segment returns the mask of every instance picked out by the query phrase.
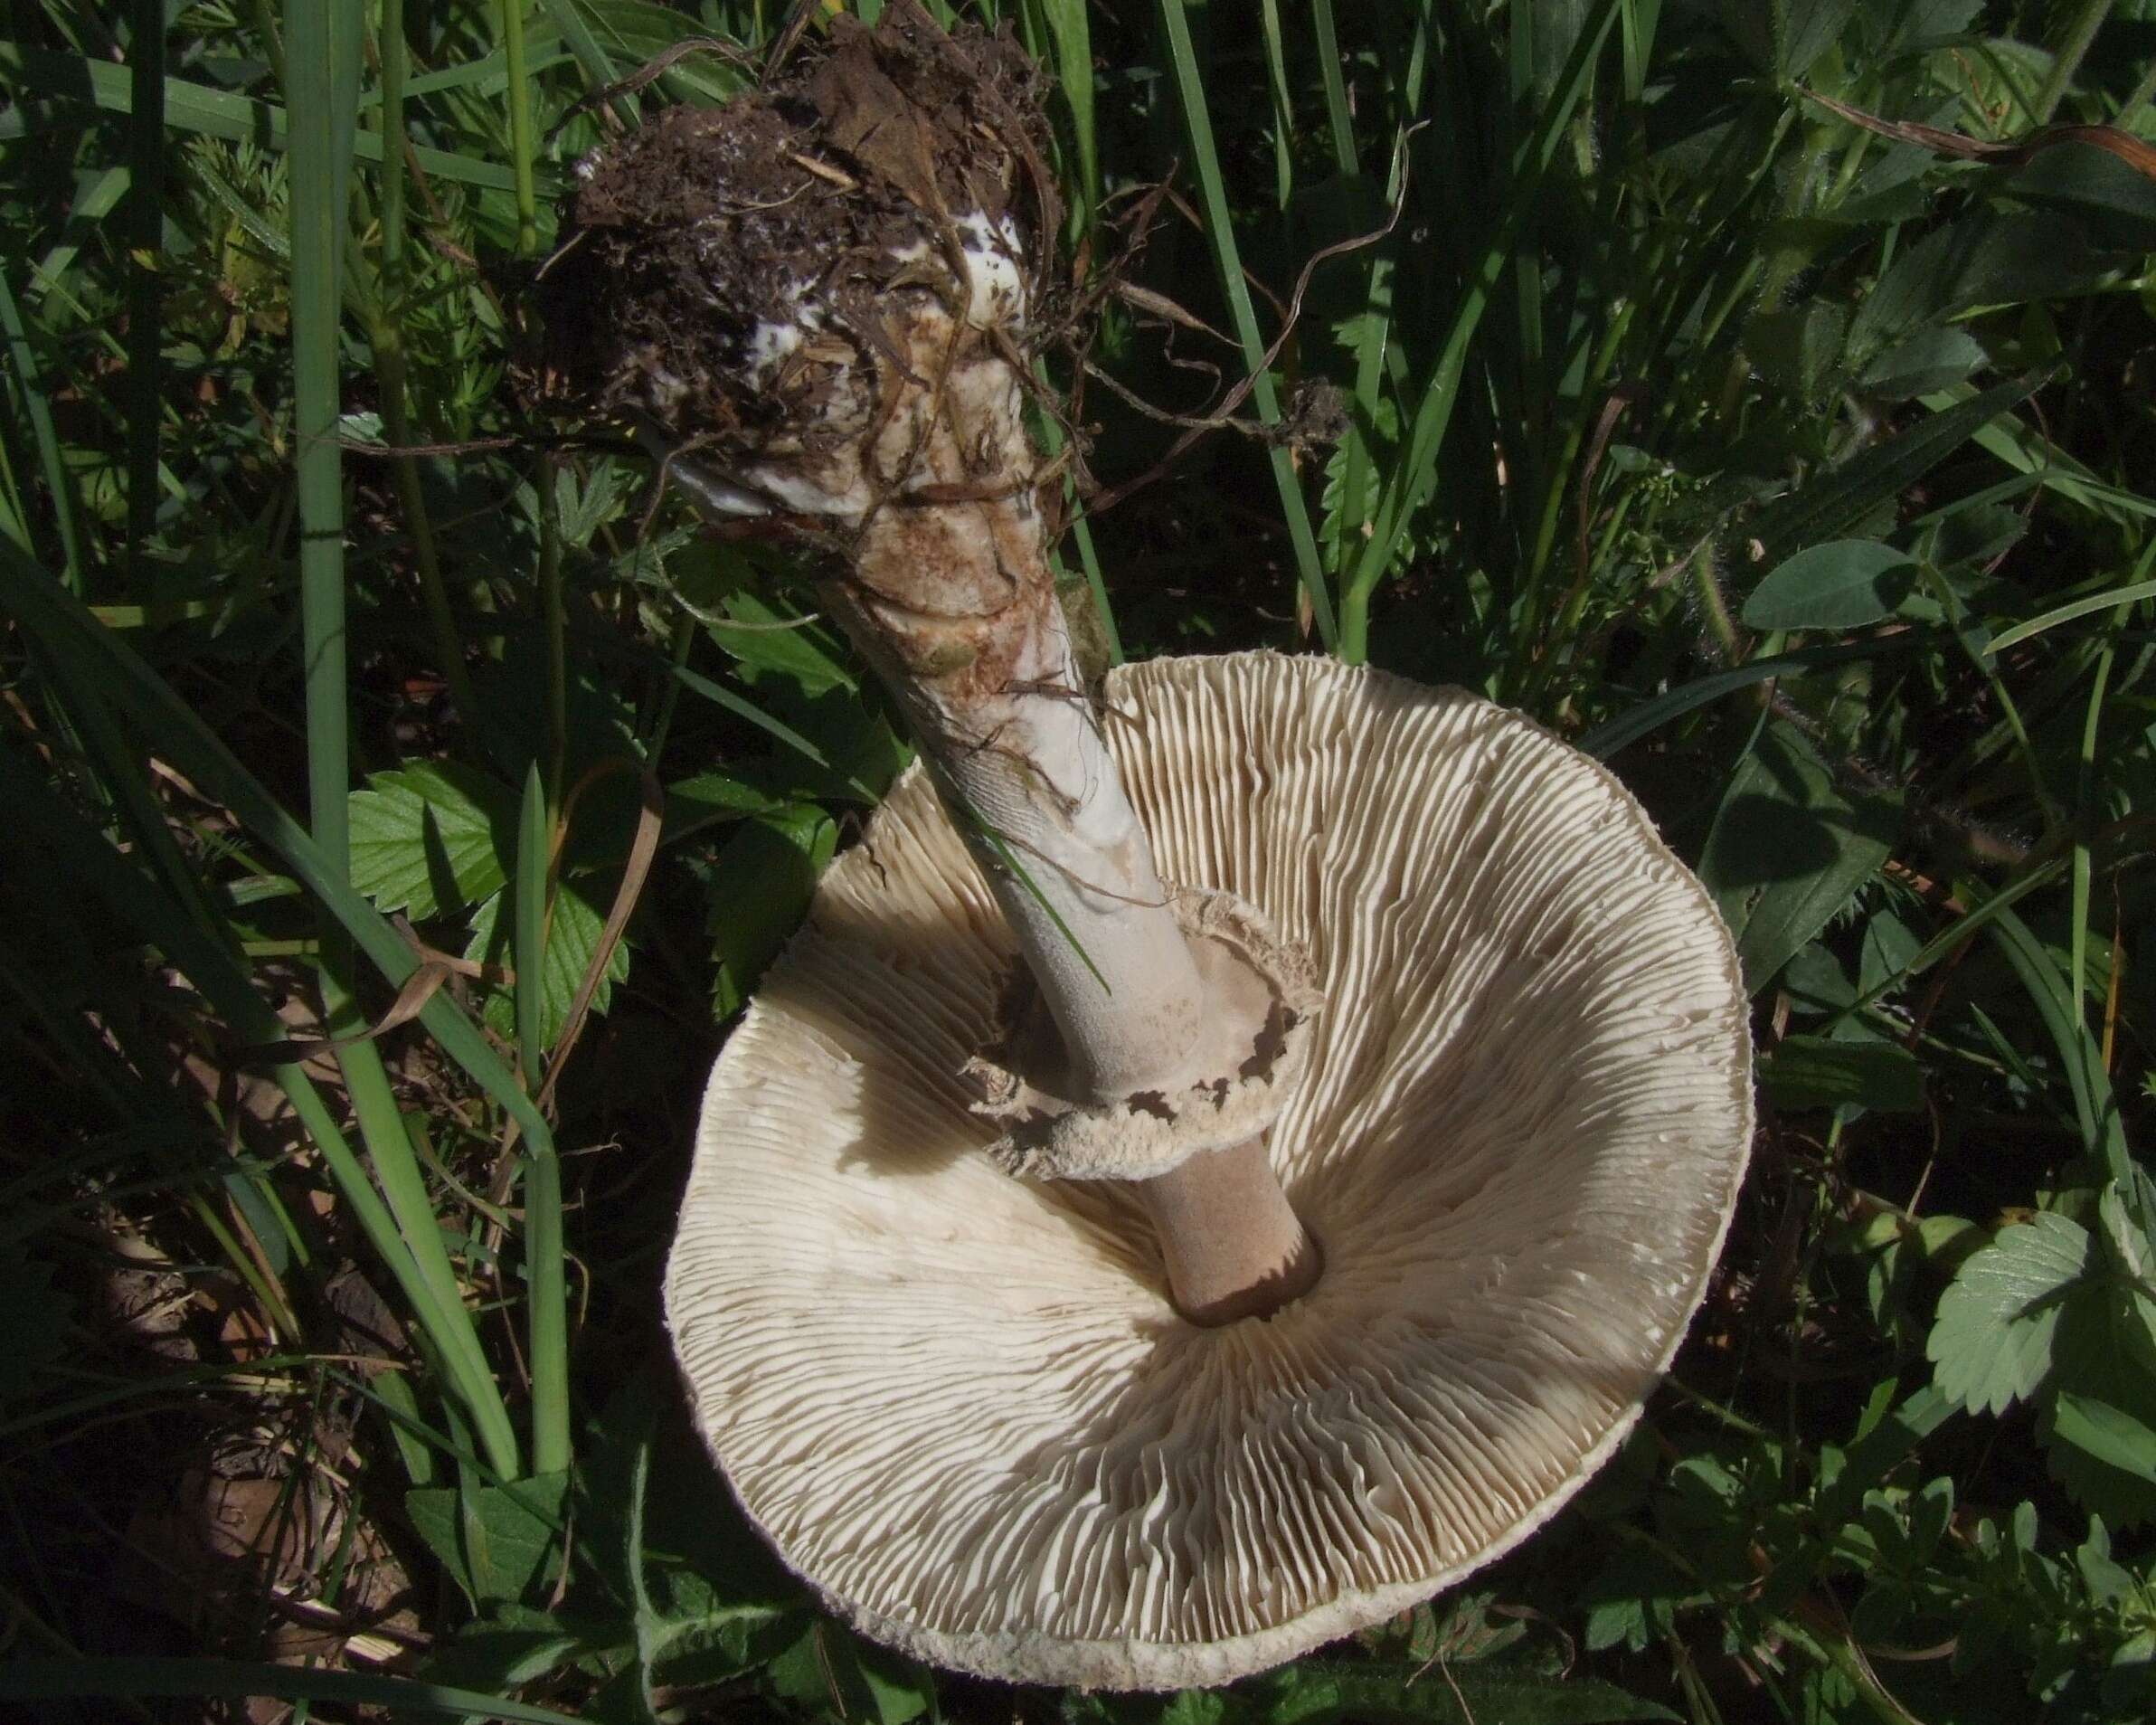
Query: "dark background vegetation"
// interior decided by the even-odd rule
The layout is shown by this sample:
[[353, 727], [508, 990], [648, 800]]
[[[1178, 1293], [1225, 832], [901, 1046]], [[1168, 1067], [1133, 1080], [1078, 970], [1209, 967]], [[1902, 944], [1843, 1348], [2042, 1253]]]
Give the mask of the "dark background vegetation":
[[[980, 0], [1043, 61], [1080, 280], [1119, 287], [1086, 353], [1060, 356], [1095, 500], [1060, 548], [1102, 653], [1329, 649], [1513, 703], [1614, 766], [1718, 896], [1756, 992], [1763, 1123], [1726, 1260], [1670, 1379], [1618, 1460], [1549, 1530], [1476, 1581], [1318, 1658], [1224, 1692], [1121, 1701], [953, 1681], [878, 1651], [818, 1615], [734, 1521], [675, 1402], [656, 1296], [701, 1079], [732, 1018], [905, 754], [899, 735], [779, 554], [702, 538], [616, 429], [574, 420], [544, 362], [531, 292], [573, 161], [641, 113], [743, 88], [785, 9], [744, 0], [383, 0], [351, 5], [9, 0], [0, 36], [0, 1692], [47, 1718], [348, 1717], [379, 1707], [523, 1718], [1170, 1720], [2144, 1720], [2156, 1703], [2156, 1196], [2139, 1155], [2156, 1120], [2156, 631], [2154, 8], [1942, 0]], [[1234, 422], [1165, 457], [1280, 342]], [[709, 38], [636, 91], [590, 99], [690, 38]], [[325, 1054], [402, 1002], [419, 1019]]]

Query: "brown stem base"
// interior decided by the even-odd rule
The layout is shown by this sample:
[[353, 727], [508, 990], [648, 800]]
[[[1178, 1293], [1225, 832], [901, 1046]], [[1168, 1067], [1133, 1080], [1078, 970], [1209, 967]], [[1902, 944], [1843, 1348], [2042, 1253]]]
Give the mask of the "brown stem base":
[[1315, 1285], [1323, 1268], [1322, 1253], [1290, 1207], [1269, 1162], [1262, 1137], [1233, 1147], [1194, 1156], [1168, 1173], [1132, 1184], [1150, 1217], [1162, 1248], [1174, 1303], [1184, 1319], [1201, 1327], [1217, 1327], [1248, 1317], [1267, 1317]]

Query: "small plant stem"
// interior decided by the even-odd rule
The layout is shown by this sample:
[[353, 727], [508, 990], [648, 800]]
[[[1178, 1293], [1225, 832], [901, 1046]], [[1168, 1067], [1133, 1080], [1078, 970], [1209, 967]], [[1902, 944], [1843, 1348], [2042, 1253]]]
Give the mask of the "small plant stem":
[[[413, 443], [402, 318], [410, 288], [406, 270], [407, 194], [403, 105], [409, 55], [403, 25], [403, 0], [383, 0], [377, 43], [381, 71], [381, 127], [383, 158], [380, 184], [381, 290], [370, 332], [385, 432], [391, 444], [402, 450]], [[439, 667], [460, 720], [468, 726], [478, 723], [478, 706], [446, 589], [417, 458], [400, 452], [392, 460], [400, 505], [411, 533], [415, 563]]]
[[536, 1096], [544, 1078], [546, 1053], [543, 1038], [543, 1011], [550, 844], [549, 801], [535, 761], [528, 767], [522, 799], [515, 858], [513, 948], [517, 978], [515, 997], [519, 1066], [527, 1094]]
[[1575, 45], [1532, 133], [1513, 154], [1511, 195], [1495, 232], [1475, 257], [1442, 347], [1423, 387], [1400, 465], [1372, 515], [1370, 534], [1343, 592], [1338, 652], [1351, 664], [1367, 658], [1369, 604], [1416, 512], [1437, 484], [1441, 452], [1461, 393], [1470, 346], [1510, 261], [1516, 242], [1534, 213], [1541, 184], [1560, 139], [1581, 100], [1618, 14], [1617, 0], [1598, 0], [1584, 21]]
[[[1549, 469], [1544, 506], [1514, 622], [1514, 647], [1503, 686], [1517, 695], [1526, 681], [1530, 654], [1544, 634], [1536, 613], [1536, 604], [1552, 557], [1565, 504], [1572, 488], [1569, 482], [1597, 405], [1596, 399], [1627, 334], [1639, 302], [1628, 299], [1615, 315], [1590, 366], [1559, 458]], [[1585, 580], [1586, 571], [1575, 573], [1575, 582]]]
[[1711, 551], [1704, 551], [1690, 559], [1694, 585], [1702, 612], [1726, 663], [1735, 665], [1743, 658], [1741, 637], [1722, 593]]
[[216, 1212], [214, 1208], [200, 1192], [190, 1194], [188, 1202], [197, 1219], [224, 1254], [234, 1273], [244, 1282], [260, 1306], [273, 1346], [296, 1347], [302, 1342], [302, 1332], [281, 1291]]
[[512, 159], [518, 223], [518, 249], [521, 255], [532, 256], [538, 245], [536, 204], [533, 166], [534, 147], [523, 0], [499, 0], [502, 42], [506, 61]]
[[2041, 758], [2034, 745], [2019, 706], [1990, 656], [1979, 650], [1966, 634], [1964, 608], [1950, 583], [1926, 565], [1923, 582], [1940, 604], [1965, 654], [1985, 678], [2022, 755], [2029, 776], [2031, 789], [2045, 824], [2047, 839], [2057, 838], [2060, 828], [2059, 808], [2048, 789]]
[[[657, 693], [657, 709], [644, 758], [655, 772], [658, 770], [676, 715], [682, 682], [677, 675], [665, 678]], [[676, 622], [670, 648], [671, 667], [676, 673], [686, 667], [699, 625], [697, 618], [685, 611]]]
[[[525, 1254], [530, 1301], [528, 1338], [533, 1402], [534, 1470], [542, 1476], [565, 1468], [570, 1462], [565, 1272], [559, 1160], [551, 1138], [527, 1139], [525, 1145]], [[519, 1062], [526, 1092], [536, 1101], [545, 1073], [544, 1001], [550, 891], [553, 804], [535, 761], [527, 767], [520, 820], [514, 898], [514, 949], [518, 976], [515, 995]]]
[[2112, 10], [2112, 0], [2086, 0], [2073, 20], [2066, 37], [2057, 52], [2050, 70], [2034, 102], [2032, 117], [2036, 126], [2048, 125], [2066, 93], [2089, 49]]
[[2148, 71], [2123, 103], [2114, 123], [2123, 128], [2142, 107], [2156, 97], [2156, 64], [2152, 64]]
[[1293, 156], [1291, 139], [1294, 129], [1292, 101], [1287, 81], [1283, 38], [1278, 0], [1261, 0], [1261, 22], [1268, 68], [1268, 88], [1272, 104], [1277, 207], [1286, 211], [1292, 197], [1294, 180]]
[[[1261, 365], [1266, 348], [1245, 282], [1203, 84], [1183, 0], [1158, 0], [1179, 100], [1197, 175], [1207, 233], [1215, 251], [1217, 271], [1253, 379], [1252, 399], [1263, 423], [1280, 425], [1283, 416], [1272, 377]], [[1274, 446], [1268, 453], [1286, 517], [1300, 578], [1321, 640], [1329, 649], [1338, 643], [1333, 606], [1292, 456], [1285, 446]]]
[[[300, 601], [311, 827], [326, 868], [343, 886], [349, 878], [349, 744], [341, 460], [335, 433], [341, 403], [337, 341], [352, 143], [346, 101], [357, 78], [357, 16], [332, 17], [307, 0], [293, 0], [288, 17], [292, 93], [292, 331], [300, 547]], [[380, 1052], [371, 1040], [342, 1048], [337, 1057], [362, 1137], [441, 1328], [436, 1336], [494, 1465], [513, 1475], [517, 1469], [514, 1436], [468, 1313]], [[325, 918], [320, 979], [324, 1024], [335, 1035], [361, 1024], [353, 999], [353, 943], [340, 924]]]
[[[251, 0], [256, 27], [275, 83], [281, 90], [287, 87], [286, 62], [281, 34], [277, 26], [274, 0]], [[400, 4], [402, 0], [385, 0], [385, 4]]]
[[538, 583], [544, 635], [546, 646], [547, 798], [549, 809], [558, 809], [561, 801], [567, 744], [566, 628], [563, 578], [563, 555], [558, 509], [557, 471], [551, 458], [541, 464], [536, 485], [540, 548]]

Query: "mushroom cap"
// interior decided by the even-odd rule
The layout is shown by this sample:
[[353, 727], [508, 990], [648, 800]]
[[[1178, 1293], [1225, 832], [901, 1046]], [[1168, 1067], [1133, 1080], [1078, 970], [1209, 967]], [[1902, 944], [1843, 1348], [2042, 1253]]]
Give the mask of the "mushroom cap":
[[808, 927], [774, 970], [714, 1069], [667, 1285], [667, 1313], [695, 1421], [746, 1511], [788, 1563], [856, 1628], [923, 1659], [1005, 1680], [1161, 1689], [1224, 1682], [1397, 1613], [1507, 1550], [1551, 1517], [1625, 1436], [1696, 1311], [1733, 1209], [1753, 1126], [1745, 992], [1727, 934], [1709, 898], [1611, 773], [1520, 717], [1474, 697], [1317, 659], [1252, 655], [1153, 661], [1111, 675], [1105, 733], [1168, 880], [1238, 893], [1309, 953], [1326, 999], [1306, 1074], [1271, 1131], [1272, 1161], [1327, 1261], [1316, 1288], [1268, 1318], [1200, 1330], [1175, 1313], [1144, 1214], [1115, 1182], [1021, 1182], [993, 1166], [960, 1069], [989, 1034], [1013, 949], [987, 889], [919, 771], [901, 781], [857, 848], [827, 871]]

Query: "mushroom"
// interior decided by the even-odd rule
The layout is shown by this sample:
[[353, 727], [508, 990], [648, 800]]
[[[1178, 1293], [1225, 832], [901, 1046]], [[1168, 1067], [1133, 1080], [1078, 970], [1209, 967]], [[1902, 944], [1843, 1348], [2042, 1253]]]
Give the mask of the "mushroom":
[[942, 1663], [1008, 1678], [1155, 1688], [1225, 1681], [1397, 1609], [1524, 1537], [1619, 1440], [1684, 1330], [1730, 1212], [1750, 1131], [1745, 1000], [1714, 908], [1613, 779], [1517, 716], [1371, 672], [1266, 655], [1155, 663], [1109, 678], [1103, 725], [1079, 677], [1047, 555], [1055, 487], [1024, 424], [1039, 316], [1063, 295], [1028, 248], [1057, 229], [1028, 67], [1006, 37], [944, 36], [912, 0], [896, 0], [874, 31], [835, 18], [828, 52], [719, 110], [676, 110], [585, 166], [555, 280], [564, 363], [602, 408], [635, 422], [670, 476], [723, 530], [780, 536], [809, 553], [820, 597], [907, 714], [922, 753], [818, 898], [715, 1067], [667, 1284], [667, 1313], [697, 1423], [741, 1501], [788, 1563], [864, 1631]]
[[1518, 716], [1474, 698], [1327, 661], [1262, 654], [1146, 662], [1108, 678], [1106, 739], [1164, 877], [1241, 899], [1305, 954], [1324, 1000], [1302, 1076], [1265, 1146], [1293, 1208], [1324, 1247], [1323, 1275], [1271, 1316], [1206, 1329], [1179, 1315], [1155, 1231], [1160, 1211], [1116, 1181], [1016, 1180], [986, 1152], [995, 1133], [961, 1076], [971, 1050], [999, 1034], [1015, 938], [923, 772], [911, 772], [821, 885], [808, 924], [771, 974], [714, 1068], [667, 1284], [667, 1316], [695, 1421], [752, 1520], [837, 1614], [921, 1658], [1001, 1678], [1105, 1687], [1177, 1687], [1224, 1682], [1395, 1613], [1507, 1550], [1552, 1515], [1624, 1437], [1686, 1330], [1731, 1216], [1752, 1126], [1745, 990], [1716, 908], [1610, 773]]

